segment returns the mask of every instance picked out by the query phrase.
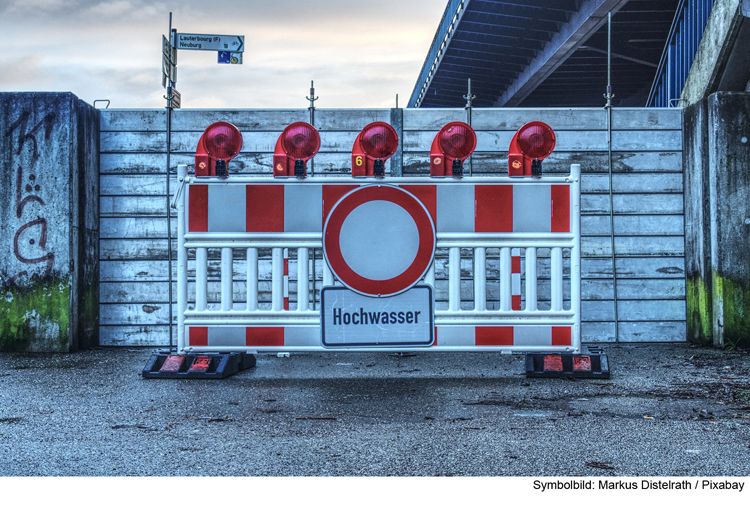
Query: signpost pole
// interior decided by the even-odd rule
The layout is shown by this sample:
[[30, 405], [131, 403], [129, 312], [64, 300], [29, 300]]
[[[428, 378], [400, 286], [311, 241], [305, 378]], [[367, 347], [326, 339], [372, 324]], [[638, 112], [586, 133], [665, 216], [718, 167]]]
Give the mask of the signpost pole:
[[[176, 62], [170, 62], [170, 71], [167, 77], [168, 85], [168, 92], [166, 98], [166, 197], [167, 219], [167, 229], [168, 241], [167, 245], [168, 261], [168, 296], [169, 308], [168, 312], [169, 322], [169, 352], [171, 353], [173, 349], [173, 320], [172, 271], [172, 256], [171, 211], [170, 200], [171, 196], [170, 181], [170, 173], [171, 133], [172, 105], [172, 92], [176, 83], [172, 80], [174, 76], [171, 71], [171, 64], [176, 64]], [[174, 36], [172, 28], [172, 11], [169, 14], [169, 41], [170, 43], [169, 54], [170, 60], [177, 52], [173, 50], [174, 44]]]

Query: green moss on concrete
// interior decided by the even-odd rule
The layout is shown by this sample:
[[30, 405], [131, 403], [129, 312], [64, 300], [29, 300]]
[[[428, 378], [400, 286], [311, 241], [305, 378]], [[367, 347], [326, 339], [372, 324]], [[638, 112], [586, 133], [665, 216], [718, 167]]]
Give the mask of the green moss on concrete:
[[713, 296], [719, 298], [723, 309], [723, 335], [724, 345], [730, 347], [750, 347], [750, 290], [741, 283], [721, 276], [714, 270], [713, 275]]
[[98, 283], [88, 287], [84, 290], [79, 317], [80, 338], [85, 340], [78, 342], [79, 348], [88, 348], [99, 344], [98, 337], [99, 319], [98, 321], [99, 311], [99, 298]]
[[712, 299], [709, 286], [699, 277], [687, 279], [687, 290], [686, 294], [687, 314], [687, 322], [688, 340], [693, 343], [701, 345], [712, 345], [713, 339]]
[[0, 351], [60, 351], [65, 352], [69, 350], [70, 294], [70, 287], [68, 277], [50, 278], [39, 280], [28, 286], [11, 286], [3, 288], [3, 296], [0, 300]]

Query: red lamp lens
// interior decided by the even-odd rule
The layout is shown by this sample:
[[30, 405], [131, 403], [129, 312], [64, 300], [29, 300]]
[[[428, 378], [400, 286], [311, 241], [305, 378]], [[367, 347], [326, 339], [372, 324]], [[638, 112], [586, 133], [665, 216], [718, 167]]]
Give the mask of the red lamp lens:
[[536, 123], [523, 128], [519, 131], [518, 138], [518, 145], [523, 154], [531, 158], [541, 158], [546, 156], [554, 149], [555, 143], [555, 137], [552, 129], [545, 125]]
[[306, 160], [314, 156], [320, 146], [320, 137], [317, 130], [309, 124], [304, 122], [297, 122], [289, 125], [284, 131], [282, 135], [282, 142], [283, 148], [287, 155], [296, 160], [299, 159]]
[[207, 153], [211, 159], [228, 161], [237, 155], [241, 149], [242, 145], [242, 136], [239, 130], [234, 125], [224, 122], [217, 122], [209, 126], [204, 134], [204, 143]]
[[468, 158], [474, 150], [477, 142], [475, 133], [469, 125], [461, 122], [454, 122], [447, 125], [441, 129], [439, 136], [439, 143], [442, 150], [447, 156], [461, 160]]
[[370, 157], [377, 159], [381, 159], [389, 157], [396, 151], [398, 144], [398, 137], [394, 129], [386, 123], [377, 122], [379, 123], [372, 123], [363, 130], [360, 137], [360, 144], [364, 152]]

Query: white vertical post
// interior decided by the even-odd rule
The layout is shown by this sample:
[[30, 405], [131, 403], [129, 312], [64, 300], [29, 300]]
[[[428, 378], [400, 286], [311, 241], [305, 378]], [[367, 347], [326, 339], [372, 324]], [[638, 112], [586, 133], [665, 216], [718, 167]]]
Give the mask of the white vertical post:
[[474, 311], [486, 311], [486, 249], [483, 247], [476, 247], [474, 250]]
[[282, 248], [277, 247], [272, 249], [272, 291], [271, 295], [272, 301], [272, 311], [283, 311], [283, 253]]
[[247, 248], [247, 303], [246, 310], [251, 311], [258, 311], [258, 248]]
[[[185, 247], [185, 234], [186, 230], [185, 215], [185, 205], [186, 193], [184, 190], [177, 200], [177, 307], [177, 349], [179, 353], [186, 347], [187, 341], [185, 334], [185, 312], [187, 308], [187, 251]], [[187, 177], [187, 165], [178, 165], [177, 175], [184, 188], [184, 181]]]
[[512, 266], [511, 249], [508, 247], [503, 247], [500, 251], [500, 311], [508, 311], [512, 310], [512, 279], [511, 281]]
[[326, 261], [323, 261], [323, 286], [334, 286], [334, 278], [333, 274]]
[[435, 285], [435, 262], [433, 258], [433, 261], [430, 266], [426, 273], [424, 278], [424, 282], [429, 285], [434, 289]]
[[233, 263], [232, 248], [228, 247], [221, 247], [221, 311], [231, 311], [233, 308]]
[[563, 307], [563, 275], [562, 248], [558, 247], [554, 247], [551, 251], [551, 311], [561, 311]]
[[449, 311], [459, 311], [461, 302], [460, 289], [460, 248], [456, 247], [450, 247], [449, 252]]
[[309, 306], [309, 249], [304, 247], [297, 250], [297, 311], [307, 311]]
[[289, 311], [289, 249], [284, 247], [283, 252], [283, 309]]
[[207, 248], [204, 247], [196, 248], [196, 311], [203, 311], [207, 310]]
[[537, 286], [538, 281], [537, 276], [537, 249], [534, 247], [527, 247], [526, 250], [525, 260], [526, 268], [526, 311], [537, 311], [537, 299], [538, 301]]
[[570, 259], [571, 267], [570, 271], [571, 281], [571, 309], [574, 314], [575, 322], [572, 342], [572, 346], [580, 352], [581, 346], [581, 334], [580, 330], [581, 322], [581, 239], [580, 216], [580, 186], [581, 166], [574, 163], [571, 167], [571, 231], [574, 237], [575, 245], [570, 251]]

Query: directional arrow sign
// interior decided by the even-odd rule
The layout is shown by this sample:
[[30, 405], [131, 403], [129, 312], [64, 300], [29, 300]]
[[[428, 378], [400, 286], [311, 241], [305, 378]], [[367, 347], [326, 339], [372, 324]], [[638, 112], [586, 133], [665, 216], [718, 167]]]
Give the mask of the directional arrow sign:
[[176, 49], [191, 50], [223, 51], [238, 52], [244, 52], [244, 36], [225, 35], [197, 34], [177, 33]]

